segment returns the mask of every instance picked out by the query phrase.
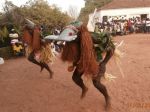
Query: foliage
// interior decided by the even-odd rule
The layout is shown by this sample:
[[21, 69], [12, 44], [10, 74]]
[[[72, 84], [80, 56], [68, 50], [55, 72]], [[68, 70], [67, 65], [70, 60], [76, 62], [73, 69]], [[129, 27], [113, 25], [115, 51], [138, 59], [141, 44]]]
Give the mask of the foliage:
[[[50, 6], [46, 0], [29, 0], [26, 4], [19, 7], [16, 6], [10, 1], [5, 0], [5, 3], [3, 7], [3, 12], [0, 13], [0, 29], [4, 26], [6, 26], [9, 34], [12, 28], [16, 30], [19, 35], [23, 34], [22, 33], [22, 31], [24, 24], [24, 19], [27, 18], [29, 19], [38, 25], [43, 26], [44, 31], [44, 35], [47, 35], [51, 33], [52, 29], [53, 29], [56, 27], [62, 28], [72, 20], [72, 18], [65, 13], [61, 12], [61, 10], [57, 7], [53, 5], [54, 6]], [[4, 37], [7, 44], [10, 40], [8, 35], [6, 40], [6, 31], [5, 33], [2, 29], [0, 32], [0, 43], [1, 45], [5, 43], [4, 41]]]
[[21, 33], [22, 28], [24, 24], [24, 18], [27, 18], [34, 22], [38, 25], [44, 25], [46, 30], [52, 30], [53, 28], [58, 26], [62, 28], [63, 27], [67, 24], [73, 19], [66, 14], [68, 13], [62, 13], [60, 9], [55, 6], [50, 6], [46, 0], [29, 0], [26, 4], [19, 7], [15, 6], [12, 2], [6, 0], [3, 8], [4, 12], [1, 20], [0, 19], [0, 24], [7, 23], [5, 24], [10, 23], [15, 25], [13, 26], [17, 28], [19, 33]]
[[62, 28], [63, 27], [68, 23], [70, 22], [71, 18], [66, 14], [61, 12], [60, 9], [55, 6], [49, 6], [47, 2], [48, 1], [42, 0], [33, 0], [35, 1], [31, 1], [25, 5], [20, 8], [22, 13], [22, 16], [25, 18], [27, 18], [31, 20], [37, 24], [40, 25], [44, 25], [46, 29], [51, 29], [49, 30], [53, 29], [53, 28], [58, 26]]
[[7, 38], [9, 34], [7, 29], [5, 25], [0, 31], [0, 36], [4, 38]]
[[[1, 48], [0, 46], [0, 57], [5, 58], [3, 59], [8, 59], [12, 57], [13, 56], [13, 52], [11, 46], [6, 46], [8, 47], [4, 46]], [[1, 43], [0, 45], [1, 47]]]
[[79, 17], [79, 18], [81, 21], [85, 21], [87, 23], [88, 22], [88, 18], [89, 14], [93, 12], [96, 7], [98, 9], [106, 4], [107, 4], [113, 0], [84, 0], [85, 2], [85, 7], [81, 9], [81, 11]]
[[94, 44], [98, 59], [99, 61], [102, 57], [102, 53], [103, 53], [115, 47], [115, 46], [112, 39], [110, 34], [104, 32], [100, 33], [96, 33], [95, 32], [91, 33], [91, 34], [93, 38]]
[[9, 33], [7, 28], [8, 27], [4, 26], [0, 28], [0, 47], [4, 47], [8, 45], [9, 45], [10, 41], [11, 40], [7, 37], [9, 37]]

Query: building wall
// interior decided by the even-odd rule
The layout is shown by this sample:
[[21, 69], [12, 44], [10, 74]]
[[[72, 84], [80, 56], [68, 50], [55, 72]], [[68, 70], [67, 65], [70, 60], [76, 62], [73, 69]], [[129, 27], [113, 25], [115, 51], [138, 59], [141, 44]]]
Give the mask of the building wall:
[[146, 16], [150, 18], [150, 7], [143, 7], [139, 8], [129, 8], [119, 9], [115, 9], [101, 10], [96, 13], [95, 18], [97, 20], [100, 22], [102, 22], [103, 16], [126, 16], [127, 19], [131, 17], [141, 16], [139, 15], [143, 14], [147, 14], [148, 15]]

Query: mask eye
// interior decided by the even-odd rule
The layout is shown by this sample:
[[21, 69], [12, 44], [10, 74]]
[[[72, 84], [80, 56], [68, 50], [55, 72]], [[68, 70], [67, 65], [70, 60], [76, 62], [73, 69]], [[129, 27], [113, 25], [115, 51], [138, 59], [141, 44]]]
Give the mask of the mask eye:
[[74, 34], [71, 32], [70, 31], [69, 36], [72, 36]]

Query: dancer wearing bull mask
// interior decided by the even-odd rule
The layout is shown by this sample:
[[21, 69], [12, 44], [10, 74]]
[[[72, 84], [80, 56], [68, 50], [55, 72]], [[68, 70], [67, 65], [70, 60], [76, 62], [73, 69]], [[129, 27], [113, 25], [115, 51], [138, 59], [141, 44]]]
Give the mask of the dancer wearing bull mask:
[[29, 61], [41, 67], [41, 71], [45, 68], [49, 73], [51, 79], [53, 75], [53, 72], [49, 66], [48, 65], [49, 62], [53, 62], [54, 56], [51, 50], [50, 45], [50, 44], [43, 41], [42, 40], [41, 32], [40, 27], [34, 24], [34, 23], [27, 19], [25, 19], [25, 23], [26, 23], [23, 30], [23, 40], [26, 45], [26, 54], [28, 58]]

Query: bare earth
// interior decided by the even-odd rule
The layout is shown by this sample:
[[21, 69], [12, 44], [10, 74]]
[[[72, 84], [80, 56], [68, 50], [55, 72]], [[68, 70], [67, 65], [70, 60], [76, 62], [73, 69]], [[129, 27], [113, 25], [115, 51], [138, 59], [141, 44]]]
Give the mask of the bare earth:
[[[0, 112], [105, 112], [104, 105], [105, 107], [105, 102], [103, 96], [94, 88], [92, 84], [89, 86], [89, 90], [85, 98], [81, 100], [80, 98], [81, 90], [78, 86], [76, 86], [72, 80], [72, 73], [67, 71], [67, 63], [63, 63], [58, 59], [53, 63], [52, 68], [55, 73], [53, 79], [49, 79], [49, 75], [45, 70], [40, 74], [40, 68], [29, 62], [25, 57], [21, 58], [6, 60], [4, 65], [0, 65]], [[150, 34], [134, 34], [130, 35], [113, 38], [118, 42], [124, 39], [124, 45], [120, 48], [125, 54], [121, 60], [122, 64], [122, 68], [124, 72], [124, 78], [121, 74], [113, 59], [109, 62], [107, 72], [112, 74], [117, 77], [114, 81], [110, 81], [102, 80], [106, 86], [111, 97], [112, 108], [109, 112], [150, 112]]]

